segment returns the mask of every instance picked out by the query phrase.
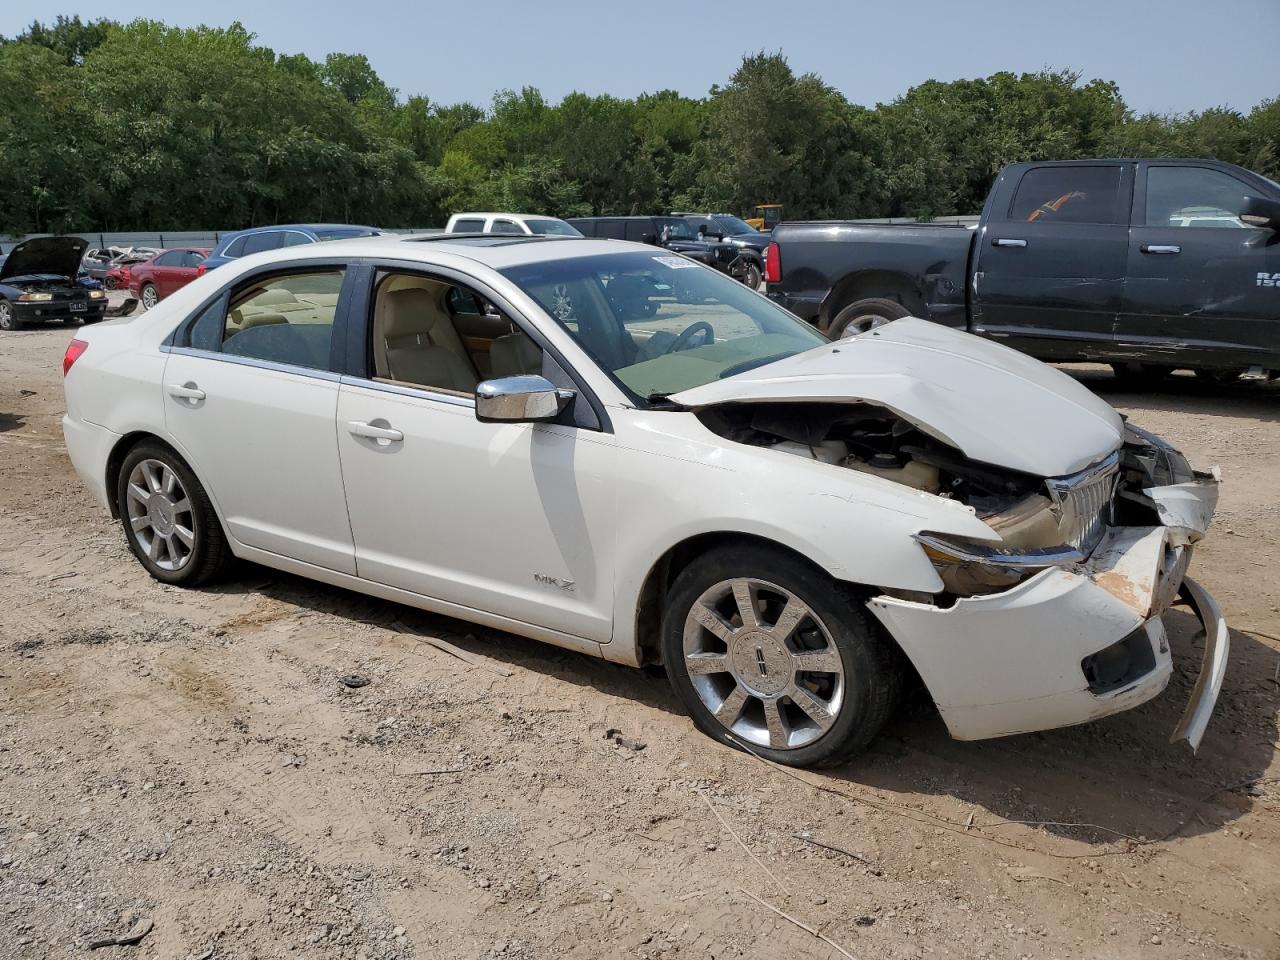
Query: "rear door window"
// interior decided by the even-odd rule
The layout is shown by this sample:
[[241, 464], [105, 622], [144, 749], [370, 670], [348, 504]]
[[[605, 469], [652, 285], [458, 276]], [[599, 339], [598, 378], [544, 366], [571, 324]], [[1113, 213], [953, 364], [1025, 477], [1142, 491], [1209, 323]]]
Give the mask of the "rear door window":
[[231, 258], [237, 258], [243, 255], [245, 243], [248, 237], [239, 237], [232, 241], [223, 252], [223, 256]]
[[628, 221], [625, 226], [624, 239], [635, 242], [648, 242], [652, 241], [653, 229], [651, 222], [647, 220], [642, 220], [638, 221]]
[[254, 278], [242, 284], [207, 308], [196, 318], [190, 329], [189, 345], [195, 348], [245, 358], [314, 369], [329, 369], [333, 326], [344, 274], [342, 268], [325, 268], [319, 270]]
[[279, 231], [271, 231], [252, 235], [245, 238], [243, 253], [245, 255], [281, 248], [283, 240], [283, 234]]
[[183, 261], [185, 255], [183, 251], [170, 251], [155, 258], [154, 263], [156, 266], [167, 267], [177, 267], [183, 265]]
[[596, 236], [600, 238], [617, 239], [624, 239], [626, 228], [626, 221], [619, 219], [607, 219], [598, 222], [598, 228]]
[[1121, 203], [1121, 182], [1123, 170], [1121, 166], [1082, 165], [1033, 168], [1024, 174], [1015, 194], [1010, 212], [1010, 221], [1112, 224], [1127, 224], [1128, 216]]

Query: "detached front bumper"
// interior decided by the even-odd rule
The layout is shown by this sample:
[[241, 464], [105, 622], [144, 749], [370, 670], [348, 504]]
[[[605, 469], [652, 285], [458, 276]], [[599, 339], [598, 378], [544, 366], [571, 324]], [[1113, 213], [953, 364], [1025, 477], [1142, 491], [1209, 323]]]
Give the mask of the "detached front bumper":
[[879, 595], [868, 606], [911, 659], [932, 695], [953, 737], [974, 740], [1077, 724], [1136, 707], [1164, 691], [1173, 668], [1162, 613], [1180, 598], [1192, 608], [1205, 628], [1206, 646], [1200, 679], [1174, 737], [1197, 749], [1221, 688], [1229, 650], [1227, 626], [1213, 598], [1185, 575], [1192, 551], [1184, 527], [1112, 527], [1087, 562], [1072, 568], [1049, 568], [1004, 593], [958, 599], [950, 609]]

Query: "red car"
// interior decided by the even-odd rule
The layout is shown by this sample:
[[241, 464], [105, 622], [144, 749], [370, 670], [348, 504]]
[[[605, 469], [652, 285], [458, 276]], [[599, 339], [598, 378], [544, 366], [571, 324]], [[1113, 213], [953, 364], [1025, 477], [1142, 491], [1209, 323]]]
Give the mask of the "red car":
[[172, 248], [161, 252], [151, 259], [124, 268], [125, 281], [131, 293], [139, 298], [146, 309], [152, 308], [162, 299], [194, 280], [201, 273], [198, 269], [209, 254], [209, 248]]

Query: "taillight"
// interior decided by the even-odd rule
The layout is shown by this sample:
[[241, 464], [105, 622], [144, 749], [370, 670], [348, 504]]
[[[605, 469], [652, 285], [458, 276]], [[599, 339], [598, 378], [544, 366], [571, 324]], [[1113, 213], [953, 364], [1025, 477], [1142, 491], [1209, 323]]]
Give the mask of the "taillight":
[[204, 263], [200, 263], [196, 268], [196, 277], [204, 276], [207, 271], [207, 265]]
[[782, 279], [779, 248], [776, 243], [771, 242], [766, 249], [764, 278], [767, 283], [779, 283]]
[[64, 355], [62, 367], [64, 377], [68, 374], [69, 370], [78, 358], [83, 355], [89, 346], [88, 342], [78, 339], [74, 339], [69, 343]]

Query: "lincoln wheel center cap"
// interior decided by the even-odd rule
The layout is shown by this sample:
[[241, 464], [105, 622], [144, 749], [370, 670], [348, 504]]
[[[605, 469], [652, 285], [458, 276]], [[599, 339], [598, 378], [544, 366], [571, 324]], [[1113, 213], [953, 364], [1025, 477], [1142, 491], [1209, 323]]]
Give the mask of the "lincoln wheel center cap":
[[767, 698], [779, 695], [790, 685], [794, 671], [794, 661], [786, 646], [768, 634], [755, 631], [747, 631], [734, 638], [729, 655], [733, 672], [738, 681], [755, 694]]
[[160, 496], [153, 496], [148, 506], [148, 515], [153, 527], [160, 536], [167, 536], [174, 531], [175, 524], [175, 514], [172, 503]]

